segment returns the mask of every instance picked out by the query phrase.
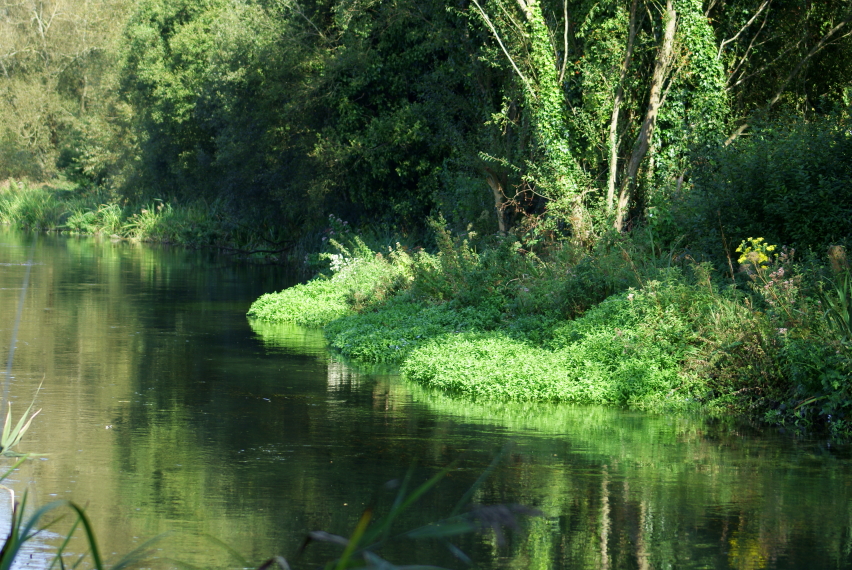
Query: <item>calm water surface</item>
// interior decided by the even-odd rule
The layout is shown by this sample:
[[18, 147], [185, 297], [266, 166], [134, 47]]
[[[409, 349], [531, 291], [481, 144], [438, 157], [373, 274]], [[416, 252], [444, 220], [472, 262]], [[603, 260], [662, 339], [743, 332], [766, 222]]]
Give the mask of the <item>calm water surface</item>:
[[[10, 485], [38, 506], [60, 497], [86, 505], [106, 554], [127, 552], [143, 541], [166, 531], [151, 566], [171, 567], [175, 559], [208, 568], [240, 566], [204, 536], [219, 538], [256, 564], [277, 553], [291, 558], [309, 530], [349, 533], [367, 502], [375, 501], [380, 511], [392, 499], [382, 484], [414, 467], [414, 482], [421, 482], [456, 459], [458, 464], [400, 525], [408, 528], [444, 517], [499, 452], [506, 449], [496, 470], [472, 499], [477, 504], [516, 503], [538, 507], [545, 516], [524, 521], [522, 532], [508, 531], [502, 545], [493, 533], [454, 541], [483, 568], [852, 568], [852, 474], [848, 451], [835, 449], [825, 441], [796, 441], [786, 436], [725, 427], [697, 418], [669, 418], [609, 409], [462, 403], [412, 386], [391, 375], [350, 368], [327, 354], [320, 334], [288, 326], [264, 326], [246, 321], [245, 310], [260, 293], [281, 289], [290, 282], [284, 269], [239, 264], [210, 253], [101, 240], [21, 233], [0, 227], [0, 354], [6, 359], [29, 254], [34, 252], [9, 391], [19, 414], [43, 381], [37, 404], [43, 409], [20, 449], [43, 454], [17, 470]], [[441, 543], [397, 541], [384, 553], [396, 563], [431, 563], [465, 568]], [[300, 563], [311, 568], [334, 550], [309, 546]], [[38, 567], [52, 538], [48, 533], [25, 565]], [[8, 522], [8, 501], [0, 505], [2, 526]]]

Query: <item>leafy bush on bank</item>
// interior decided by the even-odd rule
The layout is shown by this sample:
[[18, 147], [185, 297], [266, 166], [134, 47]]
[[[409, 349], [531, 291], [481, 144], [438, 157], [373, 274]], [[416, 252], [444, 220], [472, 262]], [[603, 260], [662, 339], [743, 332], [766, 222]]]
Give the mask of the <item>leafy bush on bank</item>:
[[723, 233], [735, 245], [751, 236], [763, 236], [772, 243], [793, 246], [803, 251], [809, 248], [822, 248], [848, 239], [852, 232], [852, 131], [847, 113], [833, 113], [809, 122], [789, 117], [760, 125], [749, 136], [741, 138], [729, 146], [720, 146], [701, 158], [694, 175], [694, 190], [681, 200], [675, 200], [675, 207], [669, 207], [679, 222], [674, 234], [687, 233], [691, 243], [701, 251], [719, 251]]
[[454, 239], [438, 224], [438, 254], [397, 252], [381, 257], [362, 246], [357, 255], [347, 250], [337, 262], [347, 268], [259, 300], [249, 314], [259, 318], [323, 326], [332, 347], [355, 361], [400, 364], [403, 375], [427, 386], [478, 399], [618, 404], [658, 409], [700, 406], [714, 412], [744, 414], [782, 425], [805, 427], [821, 424], [838, 434], [850, 432], [852, 352], [850, 348], [852, 284], [843, 248], [835, 248], [831, 263], [797, 260], [794, 252], [757, 239], [742, 242], [738, 273], [723, 275], [683, 254], [663, 253], [643, 241], [641, 231], [629, 240], [603, 241], [591, 252], [564, 245], [534, 256], [511, 238], [499, 238], [477, 252], [468, 235]]
[[641, 320], [643, 293], [623, 293], [612, 297], [580, 318], [554, 330], [550, 345], [559, 347], [555, 350], [509, 336], [503, 331], [445, 335], [434, 339], [421, 348], [415, 349], [402, 365], [402, 375], [424, 384], [471, 397], [492, 399], [617, 404], [643, 404], [669, 396], [684, 385], [678, 365], [684, 351], [686, 327], [676, 315], [670, 315], [665, 327], [645, 326]]
[[321, 273], [308, 283], [294, 286], [278, 293], [265, 294], [253, 303], [248, 312], [248, 316], [270, 322], [287, 322], [305, 326], [324, 326], [337, 319], [386, 300], [399, 290], [409, 285], [412, 258], [402, 249], [390, 249], [387, 256], [371, 251], [360, 238], [355, 237], [351, 249], [332, 238], [331, 244], [339, 253], [324, 253], [321, 257], [329, 261], [329, 268], [325, 273]]

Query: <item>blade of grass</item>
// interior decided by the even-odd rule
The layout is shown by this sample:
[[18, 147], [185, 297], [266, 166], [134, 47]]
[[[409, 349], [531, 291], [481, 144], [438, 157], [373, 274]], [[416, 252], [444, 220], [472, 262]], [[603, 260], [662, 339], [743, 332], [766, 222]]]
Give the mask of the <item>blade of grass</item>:
[[104, 570], [104, 567], [95, 536], [94, 531], [88, 517], [83, 509], [71, 501], [66, 503], [72, 510], [76, 512], [79, 518], [81, 519], [90, 548], [90, 554], [92, 558], [94, 566], [96, 570]]
[[359, 544], [372, 518], [373, 511], [372, 507], [368, 507], [362, 514], [349, 540], [349, 542], [345, 548], [336, 566], [336, 570], [343, 570], [347, 567], [348, 563]]
[[395, 502], [395, 508], [384, 517], [382, 518], [380, 523], [369, 533], [366, 542], [372, 542], [376, 536], [383, 534], [386, 529], [390, 528], [390, 525], [397, 516], [404, 511], [424, 494], [433, 487], [451, 470], [456, 466], [459, 460], [457, 458], [427, 481], [412, 491], [412, 493], [399, 503]]
[[454, 516], [460, 513], [462, 508], [469, 502], [471, 498], [493, 471], [511, 447], [512, 443], [507, 443], [494, 458], [489, 465], [480, 475], [476, 481], [461, 498], [454, 508], [450, 513], [450, 517]]
[[265, 570], [270, 567], [274, 565], [278, 565], [281, 570], [292, 570], [288, 563], [282, 556], [276, 556], [269, 559], [262, 564], [257, 570]]
[[151, 551], [151, 546], [174, 533], [166, 532], [147, 540], [130, 552], [125, 555], [111, 566], [111, 570], [122, 570], [139, 562], [145, 559]]
[[250, 562], [231, 546], [214, 536], [207, 534], [203, 534], [202, 537], [229, 553], [233, 559], [239, 563], [244, 569], [252, 566]]
[[31, 415], [28, 421], [21, 428], [21, 423], [24, 421], [32, 406], [30, 406], [25, 414], [21, 418], [13, 433], [14, 433], [14, 439], [8, 447], [11, 448], [16, 446], [21, 440], [29, 428], [34, 419], [42, 410], [40, 409]]
[[399, 511], [399, 508], [403, 501], [415, 469], [415, 463], [412, 463], [406, 473], [401, 483], [391, 508], [389, 514], [382, 518], [379, 525], [366, 537], [366, 541], [372, 541], [373, 537], [381, 535], [380, 544], [387, 540], [391, 526]]
[[63, 551], [70, 541], [75, 531], [79, 524], [79, 519], [75, 521], [62, 543], [57, 550], [57, 553], [47, 570], [51, 570], [58, 561], [61, 568], [64, 568], [64, 562], [62, 558]]
[[21, 500], [21, 503], [14, 502], [9, 532], [3, 546], [0, 550], [0, 569], [7, 570], [11, 567], [13, 563], [21, 544], [20, 535], [20, 530], [23, 524], [23, 513], [26, 503], [27, 494], [25, 493]]
[[3, 481], [29, 457], [28, 455], [24, 455], [19, 458], [17, 462], [4, 473], [0, 477], [0, 481]]
[[447, 540], [445, 539], [441, 541], [444, 546], [449, 550], [451, 554], [469, 566], [473, 566], [473, 562], [471, 558], [466, 555], [462, 550]]
[[2, 446], [2, 451], [6, 451], [7, 447], [6, 443], [8, 440], [11, 429], [12, 417], [11, 402], [9, 402], [7, 408], [7, 412], [2, 432], [2, 436], [0, 436], [0, 446]]

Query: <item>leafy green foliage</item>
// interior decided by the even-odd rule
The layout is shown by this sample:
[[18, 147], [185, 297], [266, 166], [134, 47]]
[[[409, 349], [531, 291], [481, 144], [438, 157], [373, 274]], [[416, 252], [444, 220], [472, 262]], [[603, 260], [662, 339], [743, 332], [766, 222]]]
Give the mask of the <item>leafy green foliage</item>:
[[119, 205], [113, 196], [73, 184], [37, 185], [12, 181], [8, 188], [0, 191], [0, 222], [22, 227], [94, 235], [106, 235], [114, 238], [194, 245], [220, 246], [230, 250], [248, 254], [254, 253], [284, 255], [287, 247], [280, 247], [285, 240], [277, 233], [265, 231], [262, 226], [247, 228], [227, 213], [227, 209], [219, 202], [210, 203], [200, 200], [181, 204], [157, 200], [139, 205]]
[[46, 188], [25, 183], [18, 184], [14, 181], [10, 181], [9, 188], [0, 191], [0, 219], [3, 223], [12, 224], [27, 228], [44, 229], [54, 229], [60, 224], [61, 206], [53, 192]]
[[402, 287], [408, 285], [411, 257], [402, 249], [390, 249], [387, 256], [370, 251], [357, 236], [351, 250], [338, 242], [332, 241], [339, 253], [325, 254], [330, 263], [330, 276], [322, 273], [307, 283], [294, 286], [278, 293], [265, 294], [253, 303], [248, 312], [248, 316], [269, 322], [288, 322], [306, 326], [322, 326], [357, 309], [363, 309], [386, 299]]
[[349, 315], [329, 323], [324, 329], [332, 347], [348, 358], [364, 362], [401, 363], [413, 349], [431, 339], [445, 334], [466, 331], [488, 330], [497, 327], [500, 315], [499, 311], [488, 312], [479, 307], [461, 307], [455, 303], [430, 305], [413, 299], [409, 296], [403, 295], [390, 300], [378, 310]]
[[695, 189], [684, 205], [682, 228], [690, 232], [692, 242], [705, 251], [717, 250], [721, 243], [720, 224], [729, 243], [736, 244], [749, 237], [762, 235], [770, 242], [790, 245], [800, 248], [821, 248], [845, 239], [852, 233], [852, 144], [848, 116], [837, 115], [806, 123], [793, 119], [769, 123], [756, 130], [751, 137], [741, 139], [727, 147], [721, 147], [708, 156], [706, 166], [696, 171]]
[[306, 326], [321, 326], [352, 311], [345, 300], [345, 293], [340, 285], [329, 279], [315, 279], [308, 283], [294, 286], [278, 293], [271, 293], [263, 295], [254, 302], [248, 312], [248, 316], [269, 322], [289, 322]]
[[0, 437], [0, 453], [8, 455], [11, 451], [22, 439], [28, 430], [33, 420], [41, 411], [40, 409], [30, 415], [34, 402], [30, 404], [26, 411], [22, 414], [17, 423], [13, 425], [11, 401], [8, 404], [8, 411], [5, 419]]
[[679, 304], [673, 303], [675, 294], [667, 287], [655, 287], [641, 292], [623, 293], [612, 297], [575, 320], [551, 330], [551, 339], [542, 347], [525, 340], [510, 337], [504, 332], [443, 336], [414, 351], [403, 365], [402, 372], [407, 377], [429, 385], [471, 397], [482, 397], [495, 399], [645, 405], [663, 400], [686, 383], [680, 372], [680, 364], [691, 336]]
[[[0, 176], [28, 176], [41, 181], [59, 173], [79, 184], [112, 192], [110, 203], [151, 204], [156, 197], [181, 203], [203, 200], [231, 218], [261, 220], [266, 227], [286, 228], [291, 242], [319, 229], [330, 211], [362, 227], [418, 236], [430, 217], [442, 211], [455, 230], [472, 225], [485, 235], [501, 227], [536, 228], [537, 236], [569, 235], [588, 246], [611, 224], [607, 189], [635, 181], [630, 217], [672, 221], [670, 207], [710, 163], [729, 160], [714, 147], [757, 110], [769, 117], [775, 107], [809, 120], [847, 104], [850, 9], [839, 0], [817, 3], [794, 0], [770, 6], [761, 0], [703, 3], [699, 0], [672, 0], [677, 22], [672, 63], [663, 78], [663, 103], [638, 172], [627, 168], [640, 141], [662, 31], [661, 4], [647, 1], [496, 0], [448, 5], [438, 0], [371, 2], [230, 2], [223, 0], [95, 0], [64, 10], [65, 19], [44, 25], [58, 4], [54, 1], [7, 5], [10, 42], [0, 86], [5, 101], [0, 138]], [[809, 233], [814, 211], [830, 219], [831, 240], [840, 234], [842, 213], [834, 215], [801, 191], [775, 189], [768, 218], [775, 224]], [[810, 166], [796, 183], [830, 194], [845, 184], [835, 168], [821, 181]], [[71, 210], [75, 229], [100, 224], [104, 213]], [[774, 232], [756, 232], [783, 243], [804, 243], [803, 236], [783, 236]], [[745, 196], [748, 217], [758, 212], [759, 200]], [[704, 221], [687, 225], [702, 236], [711, 225]], [[812, 140], [817, 155], [833, 141]], [[669, 239], [684, 231], [669, 227]]]
[[[741, 272], [720, 282], [709, 263], [695, 263], [688, 254], [660, 253], [647, 231], [637, 231], [630, 240], [616, 239], [591, 252], [570, 246], [553, 249], [539, 257], [525, 250], [513, 239], [495, 240], [490, 247], [474, 249], [471, 235], [456, 237], [436, 223], [438, 254], [405, 255], [405, 278], [395, 289], [385, 286], [393, 266], [362, 246], [361, 255], [335, 258], [338, 273], [257, 301], [262, 311], [268, 304], [271, 317], [322, 326], [332, 348], [356, 362], [399, 364], [404, 377], [466, 398], [609, 404], [671, 409], [702, 407], [713, 412], [761, 415], [775, 423], [828, 426], [837, 436], [849, 432], [846, 414], [852, 411], [852, 398], [847, 387], [852, 366], [846, 338], [826, 315], [826, 310], [842, 309], [842, 285], [827, 296], [821, 292], [827, 284], [824, 264], [798, 262], [790, 248], [770, 246], [764, 238], [753, 238], [743, 244]], [[833, 264], [845, 268], [844, 250], [835, 248]], [[369, 303], [356, 303], [355, 289], [368, 292]]]
[[852, 341], [852, 274], [847, 270], [836, 276], [831, 291], [821, 297], [826, 309], [825, 314], [830, 325], [840, 341], [848, 343]]

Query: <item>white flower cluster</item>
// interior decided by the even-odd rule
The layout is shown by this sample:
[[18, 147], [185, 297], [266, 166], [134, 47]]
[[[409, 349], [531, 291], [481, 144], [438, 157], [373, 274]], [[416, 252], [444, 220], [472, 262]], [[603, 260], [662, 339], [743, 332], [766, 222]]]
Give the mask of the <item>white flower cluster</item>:
[[348, 274], [354, 266], [358, 264], [359, 259], [355, 257], [347, 257], [343, 254], [338, 253], [336, 254], [324, 254], [322, 257], [329, 260], [331, 270], [335, 277], [338, 278]]
[[337, 273], [347, 266], [347, 259], [341, 254], [329, 254], [328, 258], [330, 262], [330, 267], [333, 273]]

